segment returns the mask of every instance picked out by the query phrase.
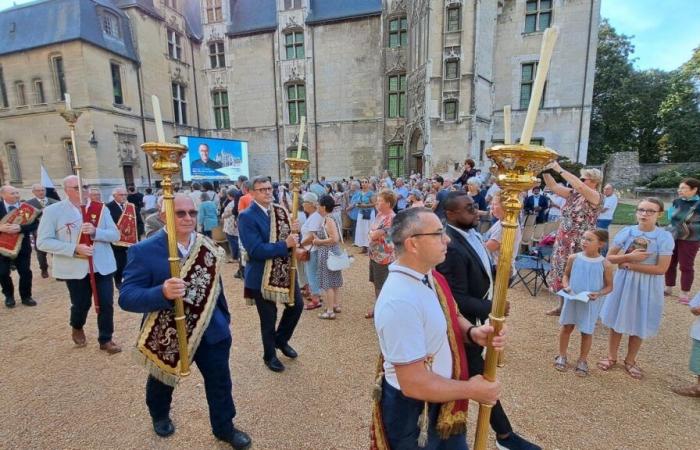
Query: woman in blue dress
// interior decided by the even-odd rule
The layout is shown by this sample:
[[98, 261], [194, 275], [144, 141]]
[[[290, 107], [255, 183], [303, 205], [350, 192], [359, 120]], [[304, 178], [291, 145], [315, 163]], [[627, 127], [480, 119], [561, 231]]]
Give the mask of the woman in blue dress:
[[655, 198], [646, 198], [639, 203], [636, 210], [637, 225], [623, 228], [615, 237], [607, 257], [608, 261], [619, 266], [613, 281], [613, 291], [605, 300], [600, 315], [602, 323], [610, 329], [608, 356], [598, 362], [598, 367], [605, 372], [617, 363], [618, 348], [623, 334], [629, 335], [628, 351], [623, 363], [626, 371], [633, 379], [641, 379], [643, 373], [636, 363], [636, 358], [643, 340], [656, 335], [662, 318], [664, 297], [664, 275], [670, 264], [674, 243], [672, 235], [655, 224], [663, 211], [663, 203]]

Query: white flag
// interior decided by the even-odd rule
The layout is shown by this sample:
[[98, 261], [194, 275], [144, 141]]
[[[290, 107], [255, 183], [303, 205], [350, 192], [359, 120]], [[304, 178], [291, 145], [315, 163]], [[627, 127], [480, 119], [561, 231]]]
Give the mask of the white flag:
[[54, 188], [54, 185], [43, 164], [42, 162], [41, 167], [41, 185], [45, 187], [46, 188]]

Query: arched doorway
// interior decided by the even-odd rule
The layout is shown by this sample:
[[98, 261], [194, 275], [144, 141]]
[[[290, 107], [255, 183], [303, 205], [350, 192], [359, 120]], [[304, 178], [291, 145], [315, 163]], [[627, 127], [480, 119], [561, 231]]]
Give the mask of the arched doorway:
[[410, 166], [410, 170], [416, 173], [423, 173], [423, 158], [424, 144], [422, 130], [418, 127], [416, 127], [411, 135], [411, 138], [409, 144]]

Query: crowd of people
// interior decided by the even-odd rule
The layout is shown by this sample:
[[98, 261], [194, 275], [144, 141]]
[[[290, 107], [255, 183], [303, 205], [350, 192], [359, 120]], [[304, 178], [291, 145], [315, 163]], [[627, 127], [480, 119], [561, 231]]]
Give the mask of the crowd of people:
[[[291, 359], [299, 356], [289, 343], [303, 311], [321, 308], [318, 319], [334, 321], [343, 310], [343, 273], [353, 241], [355, 256], [366, 253], [376, 302], [364, 317], [374, 320], [383, 361], [378, 370], [372, 429], [372, 448], [413, 448], [419, 440], [424, 448], [466, 449], [466, 399], [494, 405], [490, 421], [500, 449], [538, 449], [537, 445], [516, 434], [499, 400], [500, 384], [483, 379], [483, 348], [493, 329], [488, 323], [503, 235], [501, 193], [494, 177], [482, 175], [468, 159], [459, 178], [410, 176], [394, 178], [386, 171], [380, 176], [327, 181], [323, 177], [303, 184], [295, 221], [289, 185], [261, 177], [240, 177], [234, 184], [217, 188], [207, 181], [176, 190], [174, 201], [176, 240], [182, 268], [180, 276], [172, 276], [168, 267], [168, 239], [162, 193], [148, 188], [141, 195], [133, 186], [113, 188], [109, 201], [103, 204], [100, 190], [81, 186], [75, 175], [63, 179], [64, 200], [49, 199], [43, 186], [33, 186], [31, 199], [20, 203], [18, 189], [7, 185], [1, 188], [0, 233], [9, 237], [0, 251], [0, 282], [8, 309], [16, 306], [10, 269], [17, 269], [21, 304], [34, 306], [30, 260], [33, 240], [42, 277], [65, 281], [71, 304], [69, 320], [72, 340], [78, 348], [88, 345], [83, 328], [92, 306], [97, 314], [98, 344], [108, 355], [122, 351], [113, 338], [113, 293], [116, 287], [122, 309], [145, 315], [138, 347], [147, 369], [146, 401], [156, 434], [165, 437], [176, 432], [169, 414], [177, 376], [172, 358], [178, 347], [157, 345], [159, 333], [176, 335], [172, 302], [185, 297], [191, 308], [200, 308], [192, 321], [192, 360], [203, 374], [213, 434], [237, 449], [249, 448], [252, 439], [233, 425], [235, 413], [228, 362], [231, 347], [230, 318], [220, 274], [223, 260], [234, 264], [234, 276], [243, 280], [245, 297], [259, 314], [264, 365], [274, 373], [286, 370], [277, 352]], [[668, 214], [670, 224], [666, 230], [658, 225], [665, 204], [649, 197], [636, 204], [637, 224], [621, 228], [609, 242], [608, 232], [618, 200], [611, 184], [601, 189], [602, 175], [597, 169], [584, 169], [577, 176], [554, 162], [542, 173], [543, 185], [522, 193], [523, 215], [537, 223], [558, 222], [547, 280], [549, 289], [560, 296], [560, 305], [546, 314], [558, 316], [561, 327], [554, 368], [589, 375], [588, 357], [598, 321], [610, 329], [608, 352], [596, 365], [603, 372], [620, 364], [632, 379], [644, 377], [636, 359], [643, 341], [656, 335], [661, 323], [665, 295], [672, 295], [679, 266], [681, 290], [677, 300], [700, 317], [700, 293], [691, 298], [695, 258], [700, 246], [700, 180], [684, 179]], [[680, 395], [700, 397], [700, 318], [693, 325], [690, 370], [698, 376], [698, 383], [673, 389]], [[581, 334], [580, 355], [572, 366], [567, 355], [571, 334], [576, 327]], [[617, 358], [622, 336], [629, 336], [625, 358]], [[505, 331], [491, 340], [499, 351], [505, 344]], [[521, 251], [519, 226], [513, 253]], [[218, 244], [226, 244], [228, 257]]]

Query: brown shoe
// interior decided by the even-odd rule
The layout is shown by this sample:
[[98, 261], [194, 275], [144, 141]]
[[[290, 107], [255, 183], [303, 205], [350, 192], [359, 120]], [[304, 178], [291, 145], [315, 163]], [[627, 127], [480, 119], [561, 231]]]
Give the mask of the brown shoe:
[[103, 344], [100, 344], [100, 349], [106, 351], [109, 355], [118, 353], [122, 351], [121, 347], [114, 342], [110, 341]]
[[672, 388], [673, 392], [679, 395], [689, 397], [700, 397], [700, 385], [696, 384], [694, 385], [679, 387]]
[[84, 347], [87, 345], [86, 342], [86, 337], [84, 331], [81, 329], [72, 328], [72, 339], [76, 346], [77, 347]]
[[48, 270], [42, 270], [41, 273], [42, 278], [47, 279], [45, 278], [49, 278], [49, 274]]

